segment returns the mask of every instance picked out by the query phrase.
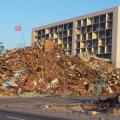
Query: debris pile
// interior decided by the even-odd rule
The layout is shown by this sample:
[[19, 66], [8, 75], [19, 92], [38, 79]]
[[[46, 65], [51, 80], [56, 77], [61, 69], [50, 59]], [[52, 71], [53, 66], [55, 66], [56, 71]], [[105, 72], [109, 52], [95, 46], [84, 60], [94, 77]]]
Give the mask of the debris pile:
[[30, 47], [23, 48], [6, 51], [6, 53], [2, 53], [0, 57], [0, 94], [3, 95], [20, 95], [21, 93], [28, 92], [35, 92], [40, 94], [43, 93], [49, 93], [58, 94], [66, 92], [70, 92], [74, 94], [81, 95], [96, 95], [103, 94], [105, 95], [118, 93], [120, 89], [120, 71], [119, 69], [115, 69], [112, 65], [104, 60], [98, 59], [94, 57], [88, 57], [90, 58], [86, 61], [80, 57], [74, 56], [66, 56], [64, 51], [60, 45], [56, 45], [52, 42], [50, 41], [46, 41], [45, 44], [36, 45], [36, 44]]

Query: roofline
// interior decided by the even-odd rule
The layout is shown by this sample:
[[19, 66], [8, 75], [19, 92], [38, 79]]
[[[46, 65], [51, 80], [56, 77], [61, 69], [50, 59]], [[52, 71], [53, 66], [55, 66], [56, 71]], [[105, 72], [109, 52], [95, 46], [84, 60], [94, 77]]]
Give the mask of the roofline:
[[34, 28], [32, 29], [33, 31], [36, 30], [45, 28], [55, 26], [61, 24], [63, 24], [69, 22], [67, 23], [72, 22], [75, 20], [84, 19], [87, 17], [90, 17], [99, 15], [105, 13], [107, 13], [111, 11], [111, 12], [114, 11], [114, 10], [119, 8], [120, 6], [114, 6], [116, 7], [109, 8], [102, 10], [98, 10], [100, 11], [93, 12], [83, 15], [76, 17], [71, 18], [69, 19], [63, 20], [56, 22], [55, 22], [48, 24], [43, 25], [39, 27]]

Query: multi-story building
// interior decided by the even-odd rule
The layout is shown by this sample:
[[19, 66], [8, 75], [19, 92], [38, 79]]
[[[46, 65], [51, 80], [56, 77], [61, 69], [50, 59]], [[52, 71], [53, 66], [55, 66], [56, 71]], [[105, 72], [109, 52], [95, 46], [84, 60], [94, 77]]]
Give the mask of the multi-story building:
[[67, 52], [68, 55], [72, 54], [75, 55], [79, 55], [82, 53], [86, 52], [90, 54], [93, 54], [99, 57], [106, 58], [110, 59], [112, 62], [116, 67], [120, 67], [120, 7], [115, 7], [113, 8], [112, 8], [101, 11], [86, 15], [62, 21], [47, 25], [36, 28], [33, 29], [32, 34], [32, 38], [33, 42], [35, 42], [41, 40], [51, 40], [56, 42], [60, 44], [64, 47]]

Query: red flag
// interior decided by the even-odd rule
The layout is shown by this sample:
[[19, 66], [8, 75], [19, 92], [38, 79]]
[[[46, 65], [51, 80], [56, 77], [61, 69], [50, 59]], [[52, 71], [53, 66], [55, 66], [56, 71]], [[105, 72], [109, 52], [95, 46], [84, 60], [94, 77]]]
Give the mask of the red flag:
[[17, 25], [16, 27], [15, 25], [15, 31], [21, 31], [21, 25]]

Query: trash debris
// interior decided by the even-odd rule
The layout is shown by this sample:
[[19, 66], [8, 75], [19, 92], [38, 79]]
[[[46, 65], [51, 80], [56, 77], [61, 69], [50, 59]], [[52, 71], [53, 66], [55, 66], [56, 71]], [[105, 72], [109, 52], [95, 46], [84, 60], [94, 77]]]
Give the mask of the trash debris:
[[4, 82], [2, 86], [4, 89], [7, 88], [17, 87], [17, 83], [16, 85], [15, 81], [9, 80], [7, 81], [5, 81], [5, 84]]
[[94, 116], [95, 116], [99, 113], [96, 111], [91, 111], [88, 113]]
[[[55, 94], [66, 93], [70, 93], [78, 95], [106, 95], [115, 94], [119, 93], [120, 89], [120, 69], [118, 69], [114, 68], [110, 62], [104, 59], [99, 58], [92, 56], [88, 55], [86, 56], [84, 61], [84, 55], [83, 57], [73, 56], [69, 56], [65, 55], [65, 52], [61, 45], [57, 45], [51, 41], [44, 41], [46, 42], [41, 41], [41, 42], [29, 47], [17, 49], [9, 50], [3, 53], [1, 53], [0, 66], [0, 86], [4, 87], [0, 87], [0, 91], [1, 91], [3, 95], [4, 93], [8, 95], [17, 95], [22, 94], [28, 92], [34, 92], [40, 94], [44, 94], [48, 92], [51, 92]], [[7, 87], [7, 90], [3, 90], [6, 89]]]
[[109, 111], [111, 114], [116, 115], [120, 115], [120, 108], [111, 108]]
[[46, 105], [45, 108], [49, 108], [50, 107]]
[[45, 52], [53, 52], [55, 47], [55, 43], [52, 41], [46, 40], [44, 46], [44, 47]]

